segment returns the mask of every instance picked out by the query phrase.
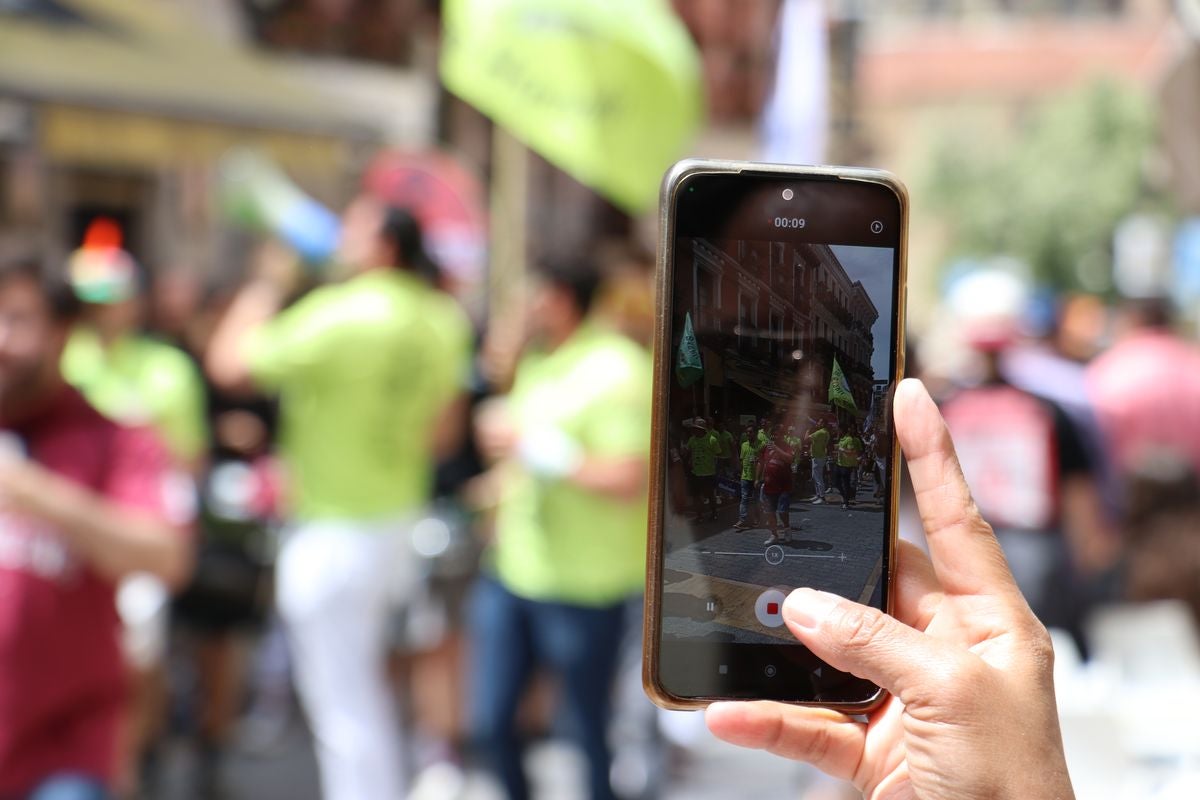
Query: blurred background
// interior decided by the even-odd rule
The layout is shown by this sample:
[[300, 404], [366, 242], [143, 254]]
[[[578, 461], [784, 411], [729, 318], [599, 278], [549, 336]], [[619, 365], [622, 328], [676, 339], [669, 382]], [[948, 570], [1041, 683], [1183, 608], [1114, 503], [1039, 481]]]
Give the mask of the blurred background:
[[[527, 576], [506, 561], [507, 510], [528, 479], [560, 478], [581, 463], [619, 456], [644, 470], [646, 449], [599, 453], [512, 421], [538, 414], [531, 387], [583, 323], [622, 341], [587, 339], [620, 354], [648, 381], [657, 190], [665, 167], [685, 155], [885, 167], [907, 183], [912, 198], [908, 300], [910, 368], [943, 403], [969, 475], [1034, 608], [1057, 633], [1059, 694], [1070, 765], [1081, 798], [1200, 797], [1200, 654], [1195, 625], [1200, 608], [1200, 4], [1197, 0], [631, 0], [607, 3], [509, 0], [0, 0], [0, 258], [31, 259], [59, 275], [89, 253], [123, 251], [137, 268], [136, 311], [123, 322], [88, 317], [99, 334], [68, 349], [63, 372], [93, 400], [133, 357], [113, 344], [136, 336], [185, 354], [192, 387], [175, 398], [143, 382], [142, 408], [202, 488], [194, 579], [174, 598], [121, 601], [124, 620], [158, 619], [154, 642], [129, 649], [142, 733], [116, 796], [158, 798], [335, 798], [314, 751], [313, 720], [293, 688], [299, 650], [274, 603], [274, 572], [294, 515], [286, 489], [296, 456], [277, 445], [302, 389], [230, 388], [213, 353], [246, 286], [272, 280], [292, 309], [323, 288], [364, 279], [340, 267], [356, 197], [406, 212], [417, 233], [387, 232], [406, 266], [455, 303], [470, 330], [452, 446], [436, 449], [401, 438], [394, 446], [437, 469], [402, 532], [412, 579], [386, 621], [387, 680], [399, 712], [396, 756], [409, 798], [503, 798], [495, 754], [519, 736], [534, 798], [586, 798], [596, 765], [578, 751], [554, 671], [531, 671], [515, 724], [480, 732], [474, 697], [491, 690], [480, 659], [506, 656], [472, 633], [479, 575], [518, 599]], [[621, 798], [838, 798], [855, 795], [797, 765], [715, 743], [697, 715], [657, 713], [640, 692], [640, 604], [634, 582], [584, 607], [622, 608], [619, 656], [593, 687], [614, 684], [610, 706], [597, 711], [611, 747], [611, 789]], [[634, 399], [595, 392], [613, 430], [645, 424], [649, 383], [630, 379]], [[584, 488], [638, 509], [638, 500], [598, 483]], [[707, 375], [701, 391], [718, 398], [725, 376]], [[532, 660], [554, 662], [554, 646], [532, 644]], [[901, 534], [921, 540], [910, 512]]]

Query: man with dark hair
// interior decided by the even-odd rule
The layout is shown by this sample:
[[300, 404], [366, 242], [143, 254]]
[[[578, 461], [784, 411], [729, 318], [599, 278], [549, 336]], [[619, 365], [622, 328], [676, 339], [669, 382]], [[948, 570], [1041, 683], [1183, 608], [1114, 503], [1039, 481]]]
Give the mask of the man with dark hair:
[[605, 735], [627, 601], [642, 588], [651, 397], [651, 361], [643, 347], [588, 316], [596, 272], [580, 266], [556, 265], [541, 270], [522, 318], [531, 327], [519, 337], [503, 330], [497, 334], [529, 342], [516, 367], [510, 394], [480, 410], [477, 440], [502, 483], [494, 539], [471, 604], [472, 667], [471, 732], [500, 778], [510, 800], [529, 797], [515, 720], [519, 700], [537, 668], [546, 666], [561, 678], [562, 699], [588, 763], [588, 780], [592, 800], [607, 800], [613, 796], [609, 784], [610, 754]]
[[762, 449], [757, 442], [757, 431], [755, 423], [751, 422], [746, 425], [739, 447], [739, 501], [738, 519], [733, 527], [737, 530], [744, 530], [755, 527], [751, 522], [754, 495], [758, 476], [758, 459]]
[[149, 573], [176, 587], [186, 579], [191, 558], [186, 531], [193, 505], [189, 480], [173, 469], [166, 450], [150, 430], [120, 426], [98, 413], [63, 379], [58, 362], [79, 307], [68, 285], [46, 279], [36, 267], [21, 263], [0, 270], [0, 564], [0, 690], [0, 798], [95, 800], [110, 797], [122, 776], [117, 775], [119, 740], [126, 708], [124, 671], [115, 601], [115, 582], [134, 572]]
[[830, 437], [826, 422], [822, 420], [818, 420], [812, 429], [806, 434], [805, 439], [809, 444], [811, 461], [811, 478], [813, 485], [813, 495], [811, 501], [814, 505], [822, 504], [827, 490], [825, 483], [825, 475]]
[[215, 333], [205, 362], [215, 383], [227, 389], [250, 383], [280, 394], [282, 459], [287, 469], [293, 524], [284, 542], [277, 564], [277, 600], [294, 652], [298, 689], [315, 735], [324, 800], [404, 797], [400, 732], [386, 670], [388, 623], [395, 606], [408, 598], [418, 586], [417, 559], [410, 549], [410, 529], [430, 495], [436, 458], [458, 446], [472, 329], [454, 299], [433, 287], [420, 270], [429, 260], [410, 221], [367, 196], [352, 203], [344, 215], [337, 265], [350, 276], [341, 283], [320, 287], [281, 312], [296, 261], [289, 253], [267, 250], [253, 279], [242, 288]]
[[684, 445], [689, 461], [689, 474], [690, 492], [693, 502], [693, 512], [697, 522], [704, 520], [706, 510], [709, 520], [715, 520], [717, 516], [717, 472], [721, 446], [719, 437], [714, 431], [710, 431], [706, 420], [702, 417], [696, 417], [692, 424], [692, 434]]
[[846, 510], [856, 503], [857, 470], [863, 451], [862, 441], [856, 434], [852, 424], [842, 424], [837, 427], [836, 440], [836, 461], [834, 471], [835, 485], [842, 497], [841, 509]]

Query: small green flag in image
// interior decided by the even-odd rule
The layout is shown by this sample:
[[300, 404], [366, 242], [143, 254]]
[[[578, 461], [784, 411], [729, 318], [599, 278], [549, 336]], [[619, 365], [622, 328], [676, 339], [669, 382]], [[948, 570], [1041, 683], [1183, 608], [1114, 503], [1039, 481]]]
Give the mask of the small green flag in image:
[[828, 399], [830, 403], [853, 411], [858, 411], [846, 376], [835, 356], [833, 363], [828, 393]]
[[690, 387], [703, 377], [703, 366], [697, 340], [694, 331], [689, 311], [685, 316], [684, 332], [680, 343], [675, 366], [675, 372], [681, 386], [685, 388]]

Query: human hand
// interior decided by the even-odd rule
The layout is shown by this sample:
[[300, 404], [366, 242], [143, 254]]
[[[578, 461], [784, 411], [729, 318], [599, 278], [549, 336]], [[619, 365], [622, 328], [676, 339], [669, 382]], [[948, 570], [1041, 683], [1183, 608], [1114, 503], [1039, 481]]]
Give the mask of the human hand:
[[837, 778], [852, 782], [870, 800], [1067, 800], [1073, 797], [1063, 752], [1052, 681], [1053, 654], [1049, 638], [1019, 592], [991, 528], [981, 518], [965, 482], [947, 430], [934, 403], [920, 382], [908, 379], [897, 386], [894, 423], [909, 466], [931, 555], [901, 541], [894, 597], [894, 617], [834, 595], [807, 589], [796, 589], [784, 604], [784, 619], [793, 634], [828, 664], [883, 686], [891, 694], [863, 723], [841, 713], [769, 702], [715, 703], [706, 712], [712, 733], [729, 742], [810, 763]]
[[474, 419], [475, 441], [480, 453], [486, 463], [492, 464], [511, 457], [517, 445], [518, 437], [516, 426], [506, 400], [502, 396], [481, 401], [476, 408]]
[[297, 289], [303, 276], [299, 257], [294, 250], [281, 241], [272, 238], [262, 241], [252, 254], [250, 264], [250, 277], [256, 282], [268, 285], [273, 289], [285, 295], [292, 293]]
[[46, 515], [46, 509], [48, 505], [52, 506], [58, 498], [57, 486], [58, 478], [36, 463], [20, 457], [14, 458], [0, 458], [0, 508], [20, 514], [26, 514], [40, 517]]

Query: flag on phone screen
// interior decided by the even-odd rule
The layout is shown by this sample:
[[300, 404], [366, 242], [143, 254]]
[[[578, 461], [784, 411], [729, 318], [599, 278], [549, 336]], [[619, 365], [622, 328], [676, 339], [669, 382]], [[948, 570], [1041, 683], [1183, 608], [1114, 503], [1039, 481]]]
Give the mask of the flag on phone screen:
[[684, 331], [680, 344], [675, 367], [676, 375], [681, 386], [686, 388], [691, 386], [703, 377], [703, 368], [701, 358], [689, 311], [685, 317]]
[[835, 356], [833, 363], [828, 395], [829, 403], [854, 411], [858, 411], [847, 379]]

